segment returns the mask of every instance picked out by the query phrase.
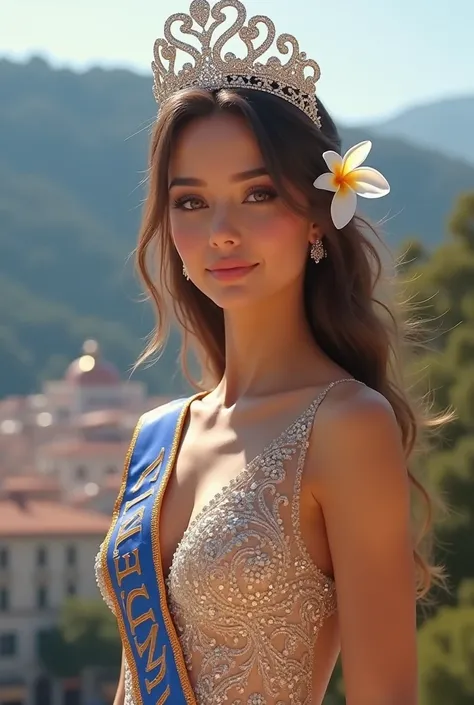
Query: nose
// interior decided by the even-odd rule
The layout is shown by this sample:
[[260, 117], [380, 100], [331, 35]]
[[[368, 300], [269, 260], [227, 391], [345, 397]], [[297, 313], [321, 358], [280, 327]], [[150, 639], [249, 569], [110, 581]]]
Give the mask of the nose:
[[226, 206], [215, 211], [211, 224], [210, 239], [210, 243], [212, 247], [219, 248], [234, 247], [240, 243], [240, 234], [235, 222], [232, 217], [231, 209]]

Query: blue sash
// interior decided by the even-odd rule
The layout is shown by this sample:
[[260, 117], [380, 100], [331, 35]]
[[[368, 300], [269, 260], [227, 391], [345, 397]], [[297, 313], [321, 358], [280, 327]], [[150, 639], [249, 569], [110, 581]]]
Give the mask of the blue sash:
[[162, 705], [168, 701], [169, 705], [196, 705], [179, 641], [168, 607], [160, 547], [159, 520], [162, 501], [168, 479], [174, 464], [187, 413], [192, 399], [181, 399], [144, 414], [137, 425], [126, 459], [122, 486], [116, 503], [111, 527], [106, 539], [102, 554], [103, 569], [107, 590], [113, 601], [123, 645], [132, 678], [134, 705]]

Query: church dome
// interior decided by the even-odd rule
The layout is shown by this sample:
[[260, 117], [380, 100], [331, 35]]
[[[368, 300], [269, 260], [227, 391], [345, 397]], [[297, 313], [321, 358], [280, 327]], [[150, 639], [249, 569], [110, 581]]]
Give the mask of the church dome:
[[99, 344], [93, 340], [87, 340], [84, 344], [82, 350], [83, 354], [69, 365], [65, 375], [65, 380], [70, 383], [79, 385], [92, 386], [108, 386], [117, 385], [121, 383], [120, 375], [117, 369], [113, 364], [101, 359]]

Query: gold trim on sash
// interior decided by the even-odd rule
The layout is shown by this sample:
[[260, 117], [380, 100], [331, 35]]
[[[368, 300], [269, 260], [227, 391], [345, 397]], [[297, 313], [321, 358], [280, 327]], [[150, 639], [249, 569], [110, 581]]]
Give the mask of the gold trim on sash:
[[[168, 606], [166, 588], [163, 572], [160, 547], [160, 523], [161, 507], [164, 495], [176, 458], [185, 422], [190, 406], [193, 401], [206, 395], [207, 391], [193, 395], [184, 405], [177, 423], [167, 465], [152, 508], [151, 527], [152, 552], [156, 576], [160, 593], [160, 608], [173, 653], [184, 696], [188, 705], [197, 705], [187, 671], [180, 643]], [[107, 593], [112, 602], [127, 663], [132, 675], [132, 685], [134, 705], [144, 705], [139, 686], [139, 676], [118, 600], [109, 573], [107, 559], [108, 547], [117, 522], [127, 485], [130, 463], [139, 433], [143, 423], [143, 416], [137, 423], [126, 455], [120, 490], [114, 506], [111, 525], [102, 545], [101, 558], [101, 564]]]
[[135, 705], [142, 705], [142, 699], [139, 684], [139, 678], [137, 668], [129, 642], [119, 603], [115, 592], [109, 572], [107, 560], [108, 548], [111, 537], [116, 525], [126, 488], [130, 463], [137, 439], [144, 419], [140, 418], [135, 428], [125, 459], [122, 481], [119, 493], [114, 506], [111, 525], [102, 546], [101, 563], [103, 575], [107, 592], [114, 606], [114, 610], [120, 635], [128, 666], [132, 675], [132, 684], [133, 696]]
[[197, 705], [189, 678], [178, 636], [170, 613], [166, 596], [166, 585], [164, 577], [160, 546], [160, 523], [162, 503], [171, 473], [175, 464], [183, 429], [191, 403], [195, 400], [204, 397], [207, 391], [193, 396], [184, 407], [179, 418], [168, 461], [162, 480], [160, 484], [152, 511], [151, 527], [152, 547], [152, 552], [159, 589], [162, 615], [174, 655], [176, 665], [185, 698], [188, 705]]

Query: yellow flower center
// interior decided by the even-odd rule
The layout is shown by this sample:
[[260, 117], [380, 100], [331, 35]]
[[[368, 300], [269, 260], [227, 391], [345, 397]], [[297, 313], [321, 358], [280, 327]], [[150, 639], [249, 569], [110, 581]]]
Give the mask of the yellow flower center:
[[333, 182], [334, 180], [334, 186], [342, 190], [348, 188], [352, 188], [356, 180], [352, 172], [345, 173], [343, 169], [341, 168], [334, 173]]
[[343, 187], [345, 185], [346, 179], [346, 178], [343, 171], [341, 170], [334, 175], [334, 179], [335, 185], [339, 187]]

